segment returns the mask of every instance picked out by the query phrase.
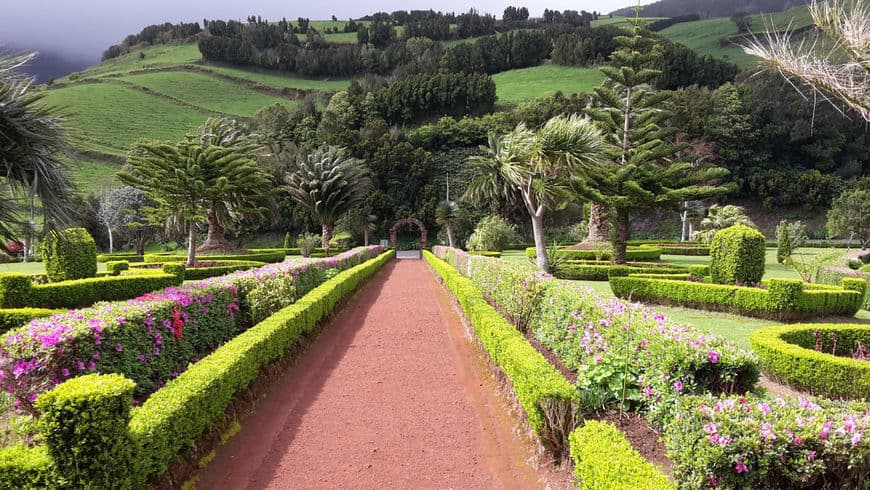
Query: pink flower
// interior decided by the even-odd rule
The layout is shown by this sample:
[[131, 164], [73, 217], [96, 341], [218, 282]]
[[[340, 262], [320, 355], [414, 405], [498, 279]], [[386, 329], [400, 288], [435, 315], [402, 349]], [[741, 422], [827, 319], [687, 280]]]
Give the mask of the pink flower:
[[855, 432], [850, 441], [853, 446], [858, 444], [862, 439], [862, 434], [859, 432]]
[[122, 352], [123, 350], [123, 346], [120, 344], [116, 344], [115, 349], [118, 352]]
[[681, 381], [679, 380], [677, 380], [677, 381], [673, 383], [673, 388], [675, 392], [681, 392], [683, 388], [683, 385]]
[[710, 363], [715, 364], [717, 363], [720, 357], [720, 355], [716, 352], [712, 350], [708, 352], [708, 358]]
[[717, 432], [717, 428], [715, 424], [709, 423], [711, 424], [707, 424], [704, 428], [704, 431], [709, 434], [714, 434]]
[[741, 474], [749, 471], [748, 467], [742, 462], [744, 461], [738, 461], [736, 465], [735, 466], [735, 471], [739, 474]]

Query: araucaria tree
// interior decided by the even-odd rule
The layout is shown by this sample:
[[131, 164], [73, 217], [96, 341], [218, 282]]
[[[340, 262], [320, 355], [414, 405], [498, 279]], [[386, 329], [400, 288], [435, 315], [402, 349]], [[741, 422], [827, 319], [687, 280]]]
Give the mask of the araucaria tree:
[[547, 121], [541, 129], [534, 132], [521, 123], [512, 131], [499, 139], [490, 138], [490, 146], [482, 157], [472, 157], [475, 169], [491, 169], [474, 179], [478, 182], [469, 188], [470, 196], [479, 202], [483, 196], [474, 196], [478, 192], [504, 193], [504, 183], [508, 183], [517, 191], [531, 219], [537, 257], [537, 265], [544, 272], [550, 271], [543, 229], [544, 216], [547, 209], [553, 210], [573, 198], [570, 186], [571, 181], [599, 172], [604, 155], [605, 143], [601, 133], [590, 119], [576, 115], [556, 117]]
[[578, 183], [577, 189], [595, 202], [606, 205], [609, 209], [615, 231], [614, 246], [616, 263], [625, 263], [627, 243], [630, 237], [630, 221], [632, 214], [651, 208], [674, 207], [685, 201], [705, 199], [727, 193], [729, 187], [713, 184], [729, 173], [725, 169], [709, 165], [694, 165], [692, 155], [684, 156], [687, 145], [671, 143], [677, 129], [665, 126], [669, 114], [660, 108], [670, 95], [653, 89], [651, 85], [661, 72], [652, 68], [661, 54], [655, 40], [646, 35], [638, 18], [632, 30], [615, 39], [620, 48], [612, 54], [611, 64], [601, 68], [607, 78], [602, 86], [595, 89], [594, 106], [587, 111], [608, 136], [608, 158], [602, 169], [590, 175], [590, 179]]
[[363, 161], [349, 156], [344, 148], [325, 146], [313, 151], [297, 162], [296, 169], [286, 176], [286, 187], [293, 199], [312, 214], [322, 225], [322, 248], [328, 249], [336, 221], [349, 210], [364, 201], [371, 188], [368, 169]]
[[188, 233], [188, 245], [187, 266], [193, 266], [196, 262], [197, 223], [206, 218], [216, 202], [237, 215], [254, 212], [257, 203], [269, 187], [269, 180], [249, 157], [235, 147], [205, 146], [196, 141], [186, 140], [176, 144], [146, 141], [140, 142], [134, 145], [127, 158], [128, 170], [119, 173], [119, 179], [126, 184], [142, 190], [157, 205], [151, 210], [151, 220], [158, 222], [174, 217], [183, 221]]
[[[55, 110], [42, 103], [44, 92], [35, 92], [32, 88], [33, 79], [19, 75], [19, 68], [33, 58], [34, 54], [14, 55], [0, 51], [0, 163], [6, 183], [12, 191], [25, 199], [28, 205], [27, 209], [22, 209], [15, 205], [16, 200], [7, 198], [0, 199], [0, 234], [12, 238], [16, 231], [16, 225], [26, 225], [25, 240], [25, 254], [29, 253], [31, 236], [34, 226], [37, 199], [47, 220], [59, 225], [68, 222], [73, 201], [71, 194], [72, 186], [67, 173], [67, 166], [62, 157], [68, 150], [66, 133], [62, 124], [62, 119]], [[21, 214], [29, 214], [28, 223], [22, 223]]]
[[[744, 48], [747, 53], [759, 57], [767, 68], [780, 73], [790, 79], [806, 85], [845, 104], [860, 114], [866, 121], [870, 121], [870, 4], [865, 0], [813, 0], [809, 8], [812, 19], [819, 32], [827, 38], [825, 43], [801, 41], [795, 42], [792, 33], [779, 31], [774, 28], [765, 36], [755, 39]], [[830, 44], [837, 49], [821, 48], [823, 44]]]

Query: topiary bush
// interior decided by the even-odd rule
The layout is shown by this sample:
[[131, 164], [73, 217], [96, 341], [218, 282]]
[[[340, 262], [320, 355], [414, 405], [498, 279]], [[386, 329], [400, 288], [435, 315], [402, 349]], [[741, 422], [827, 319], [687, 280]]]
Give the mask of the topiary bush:
[[742, 225], [737, 225], [718, 231], [712, 241], [710, 251], [711, 261], [710, 270], [713, 281], [719, 284], [755, 284], [760, 282], [764, 274], [765, 254], [765, 238], [763, 234], [754, 228]]
[[83, 228], [69, 228], [61, 231], [52, 231], [48, 233], [43, 244], [42, 253], [48, 278], [53, 282], [94, 277], [97, 271], [97, 254], [96, 243], [89, 233]]

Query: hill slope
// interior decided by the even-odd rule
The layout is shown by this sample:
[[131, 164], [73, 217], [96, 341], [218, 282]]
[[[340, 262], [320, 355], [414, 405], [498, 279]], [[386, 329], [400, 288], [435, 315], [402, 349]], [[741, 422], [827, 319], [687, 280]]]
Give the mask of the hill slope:
[[[729, 17], [739, 12], [753, 13], [772, 12], [778, 12], [809, 3], [805, 0], [660, 0], [643, 7], [642, 16], [647, 17], [673, 17], [696, 13], [705, 19], [716, 17]], [[627, 7], [613, 12], [613, 16], [628, 16], [633, 15], [633, 7]]]

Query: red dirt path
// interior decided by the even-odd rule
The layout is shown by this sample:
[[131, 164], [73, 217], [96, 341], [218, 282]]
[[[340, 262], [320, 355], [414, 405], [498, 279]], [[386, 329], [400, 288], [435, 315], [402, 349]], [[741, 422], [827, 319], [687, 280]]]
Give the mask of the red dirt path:
[[539, 474], [527, 463], [530, 451], [515, 432], [515, 426], [469, 342], [449, 297], [422, 260], [404, 260], [390, 263], [350, 302], [290, 370], [272, 386], [269, 396], [257, 404], [255, 413], [242, 421], [242, 430], [225, 445], [218, 448], [216, 457], [198, 476], [198, 489], [328, 488], [541, 488]]

